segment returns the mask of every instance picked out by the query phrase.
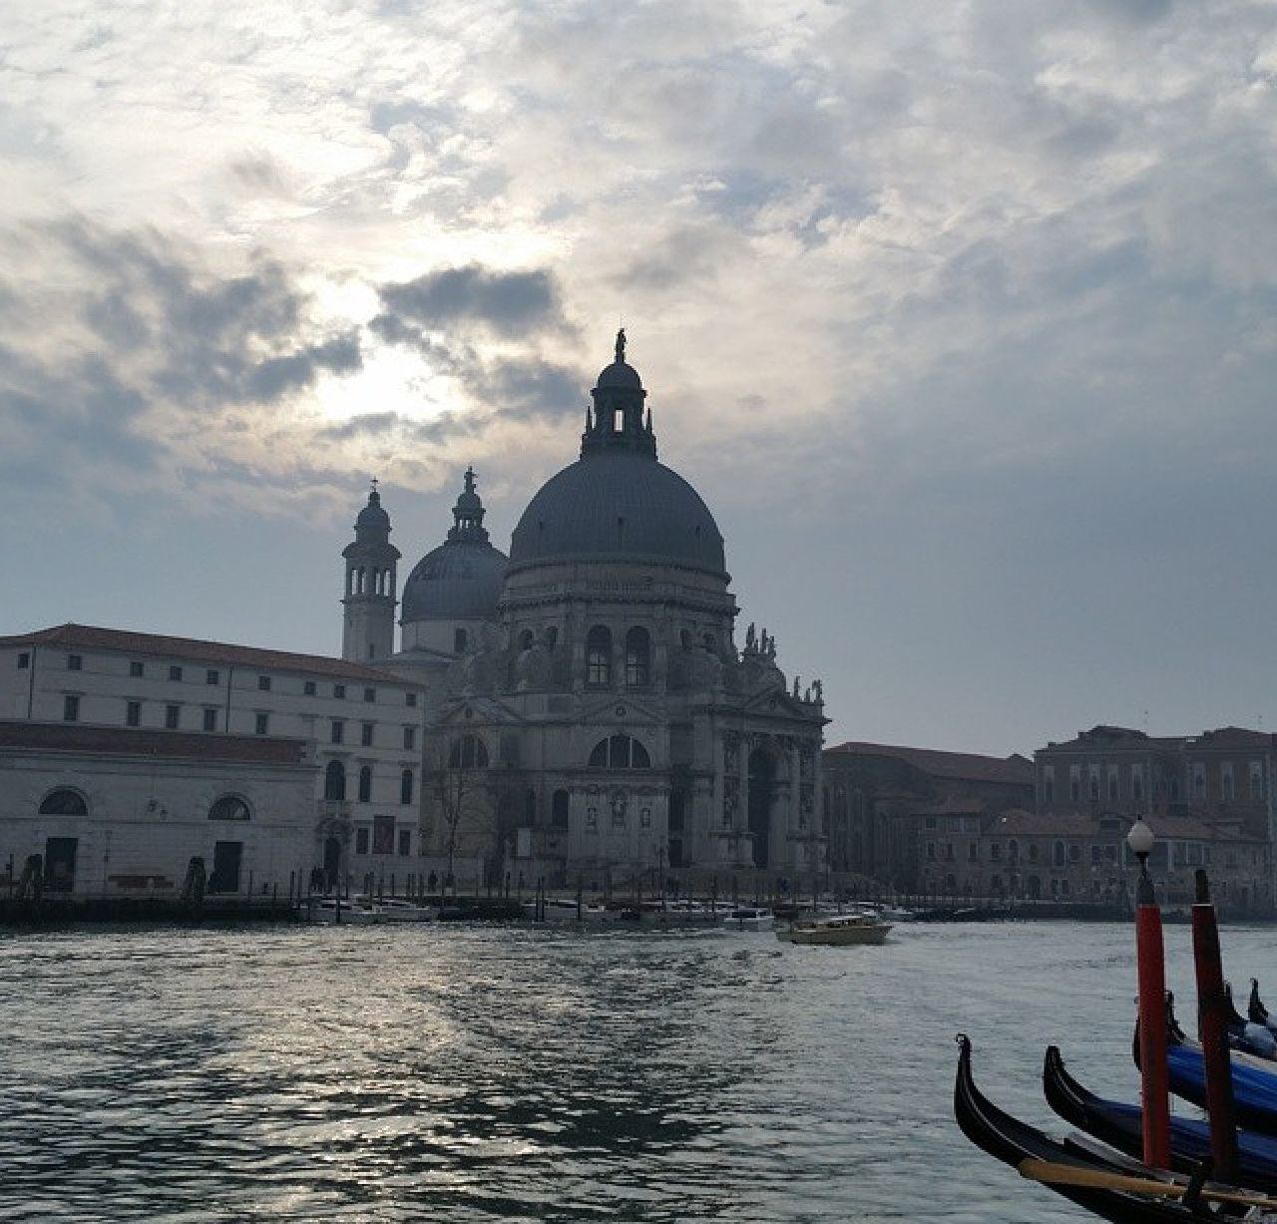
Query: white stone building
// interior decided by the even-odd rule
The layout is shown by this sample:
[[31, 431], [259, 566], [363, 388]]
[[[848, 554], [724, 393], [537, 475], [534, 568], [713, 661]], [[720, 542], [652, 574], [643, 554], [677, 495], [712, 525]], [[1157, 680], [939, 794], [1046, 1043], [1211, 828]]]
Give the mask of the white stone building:
[[[71, 624], [0, 639], [0, 717], [29, 723], [146, 732], [157, 745], [167, 736], [213, 740], [248, 739], [299, 741], [306, 747], [310, 793], [306, 848], [299, 856], [290, 831], [281, 847], [293, 868], [322, 866], [328, 879], [349, 878], [357, 888], [366, 877], [409, 876], [418, 870], [420, 787], [424, 702], [420, 684], [361, 663], [220, 643]], [[125, 798], [104, 802], [112, 786], [131, 797], [136, 787], [124, 781], [126, 752], [118, 755], [109, 781], [97, 761], [77, 761], [70, 752], [61, 758], [64, 778], [48, 777], [49, 787], [75, 787], [76, 772], [90, 767], [99, 772], [100, 813], [129, 811]], [[18, 790], [12, 773], [0, 777], [0, 858], [21, 834], [12, 823], [29, 815], [30, 793]], [[188, 808], [204, 784], [195, 775], [195, 756], [169, 770], [190, 774], [182, 793]]]

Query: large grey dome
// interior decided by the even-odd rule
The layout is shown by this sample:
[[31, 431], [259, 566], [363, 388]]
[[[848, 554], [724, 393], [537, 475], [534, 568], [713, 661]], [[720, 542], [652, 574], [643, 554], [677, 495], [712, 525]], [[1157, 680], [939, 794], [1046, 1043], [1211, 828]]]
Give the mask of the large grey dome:
[[510, 571], [530, 564], [561, 559], [613, 559], [682, 565], [720, 575], [725, 571], [723, 539], [707, 506], [688, 481], [640, 450], [606, 449], [590, 452], [551, 478], [533, 498], [512, 534]]
[[505, 555], [488, 543], [449, 541], [430, 552], [417, 563], [403, 587], [401, 617], [403, 622], [442, 619], [475, 619], [491, 617], [495, 614], [504, 579], [507, 563]]
[[454, 525], [449, 531], [445, 542], [422, 558], [413, 569], [403, 588], [401, 622], [406, 623], [428, 620], [489, 618], [495, 615], [507, 566], [507, 557], [489, 543], [489, 534], [482, 524], [485, 512], [475, 488], [475, 474], [472, 468], [465, 473], [464, 487], [454, 507]]

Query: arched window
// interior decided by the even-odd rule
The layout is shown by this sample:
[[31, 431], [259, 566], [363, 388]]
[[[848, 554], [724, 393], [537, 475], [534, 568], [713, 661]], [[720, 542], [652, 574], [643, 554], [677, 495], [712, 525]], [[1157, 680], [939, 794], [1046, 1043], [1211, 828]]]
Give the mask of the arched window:
[[208, 819], [213, 820], [223, 820], [248, 821], [251, 816], [250, 810], [246, 801], [238, 796], [232, 795], [225, 795], [218, 798], [210, 807]]
[[530, 828], [536, 826], [537, 802], [537, 795], [534, 789], [528, 788], [525, 793], [524, 814], [524, 826]]
[[358, 801], [363, 802], [371, 802], [372, 769], [369, 765], [360, 768], [358, 784]]
[[69, 788], [59, 788], [50, 792], [42, 801], [39, 808], [39, 815], [87, 816], [88, 811], [87, 803], [81, 794]]
[[630, 629], [626, 636], [626, 685], [632, 687], [642, 687], [650, 684], [650, 640], [648, 632], [645, 628], [636, 626]]
[[346, 796], [346, 771], [341, 761], [333, 760], [328, 763], [325, 772], [325, 786], [324, 795], [326, 801], [343, 801]]
[[589, 631], [586, 648], [586, 682], [589, 687], [608, 687], [611, 682], [611, 654], [612, 640], [610, 630], [604, 626], [595, 626]]
[[400, 801], [402, 805], [412, 804], [414, 783], [413, 771], [410, 769], [404, 769], [401, 775], [401, 792]]
[[487, 768], [489, 761], [487, 749], [482, 739], [472, 734], [467, 734], [453, 740], [450, 745], [449, 760], [449, 768]]
[[712, 633], [705, 633], [702, 640], [705, 649], [712, 653], [716, 651], [716, 639]]
[[551, 626], [546, 630], [545, 639], [547, 650], [552, 651], [556, 648], [558, 635], [558, 630], [556, 626]]
[[552, 826], [556, 829], [567, 829], [569, 825], [569, 814], [570, 796], [567, 790], [560, 789], [553, 792], [552, 803]]
[[1065, 842], [1057, 840], [1054, 844], [1053, 852], [1054, 854], [1054, 865], [1062, 867], [1066, 864], [1066, 851]]
[[617, 769], [643, 769], [650, 768], [650, 757], [647, 750], [641, 742], [627, 735], [617, 734], [600, 741], [592, 751], [589, 760], [590, 767]]
[[534, 644], [534, 635], [531, 629], [525, 629], [520, 634], [518, 640], [518, 650], [523, 651], [530, 650]]

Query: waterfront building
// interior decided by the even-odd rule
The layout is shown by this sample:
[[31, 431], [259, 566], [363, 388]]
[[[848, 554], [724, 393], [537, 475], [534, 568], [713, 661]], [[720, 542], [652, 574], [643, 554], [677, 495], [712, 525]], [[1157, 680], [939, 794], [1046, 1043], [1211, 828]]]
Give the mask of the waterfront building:
[[[419, 853], [419, 804], [424, 701], [420, 684], [362, 663], [230, 644], [70, 624], [0, 639], [0, 716], [13, 723], [60, 730], [57, 752], [45, 751], [40, 770], [7, 771], [0, 782], [0, 863], [40, 851], [41, 815], [76, 815], [83, 823], [87, 872], [73, 874], [77, 893], [99, 884], [97, 837], [114, 838], [116, 829], [128, 825], [141, 848], [149, 843], [136, 830], [153, 827], [151, 868], [135, 856], [125, 875], [172, 879], [177, 836], [188, 856], [204, 856], [212, 872], [219, 841], [242, 841], [246, 858], [231, 893], [248, 887], [249, 857], [276, 864], [286, 885], [290, 869], [321, 867], [330, 880], [415, 872]], [[235, 761], [261, 769], [288, 766], [288, 787], [274, 788], [267, 778], [237, 789], [228, 780]], [[295, 770], [304, 766], [309, 795], [304, 848], [296, 846]], [[225, 796], [243, 801], [234, 819], [247, 820], [253, 835], [236, 839], [222, 837], [228, 804], [218, 803]], [[64, 823], [46, 838], [80, 838]], [[76, 813], [44, 811], [50, 803], [74, 806]], [[275, 848], [269, 848], [257, 831], [274, 830]], [[223, 790], [209, 780], [209, 770], [228, 783]], [[114, 739], [97, 734], [104, 728], [120, 731]]]
[[657, 459], [656, 434], [639, 373], [625, 359], [623, 332], [613, 360], [596, 380], [577, 459], [553, 477], [530, 500], [513, 532], [508, 558], [489, 543], [473, 472], [468, 472], [447, 541], [423, 557], [405, 585], [401, 650], [389, 664], [404, 674], [438, 676], [424, 756], [423, 833], [446, 874], [459, 854], [480, 856], [489, 885], [543, 878], [553, 886], [652, 888], [674, 876], [687, 886], [749, 887], [824, 871], [826, 841], [819, 809], [823, 696], [818, 682], [805, 691], [780, 671], [775, 638], [751, 625], [740, 648], [723, 538], [708, 507], [690, 484]]
[[903, 746], [851, 741], [827, 749], [824, 754], [824, 802], [830, 837], [830, 866], [834, 871], [860, 874], [908, 893], [929, 885], [934, 873], [926, 870], [927, 864], [957, 853], [958, 839], [976, 837], [990, 818], [1006, 810], [1033, 806], [1033, 763], [1016, 753], [1004, 758]]

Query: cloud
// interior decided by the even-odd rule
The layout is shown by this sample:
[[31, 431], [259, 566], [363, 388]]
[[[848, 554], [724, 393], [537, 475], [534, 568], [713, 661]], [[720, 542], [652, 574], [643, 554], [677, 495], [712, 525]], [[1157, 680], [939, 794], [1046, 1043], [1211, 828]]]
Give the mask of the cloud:
[[0, 427], [6, 467], [41, 471], [48, 489], [107, 495], [125, 488], [195, 486], [218, 477], [230, 455], [268, 466], [286, 465], [292, 448], [285, 443], [274, 457], [257, 451], [266, 432], [251, 425], [251, 414], [270, 408], [289, 416], [295, 396], [314, 388], [321, 377], [344, 378], [363, 368], [362, 340], [356, 326], [335, 329], [312, 318], [310, 298], [287, 267], [262, 256], [231, 273], [211, 267], [192, 248], [152, 231], [118, 231], [79, 217], [13, 229], [0, 236], [3, 266], [11, 270], [0, 289], [0, 325], [10, 342], [0, 349]]
[[482, 328], [501, 338], [520, 338], [549, 331], [569, 331], [556, 277], [544, 269], [503, 272], [472, 264], [428, 273], [409, 282], [381, 286], [380, 295], [388, 310], [398, 317], [432, 331], [445, 332]]

